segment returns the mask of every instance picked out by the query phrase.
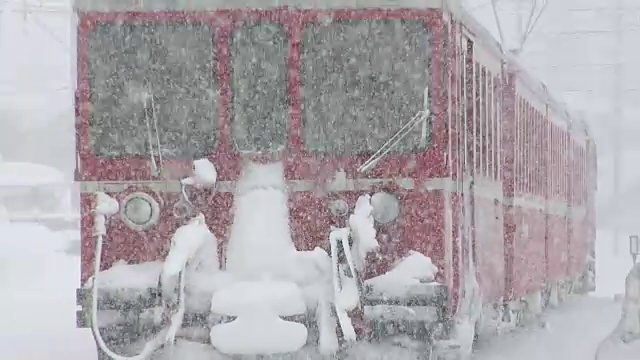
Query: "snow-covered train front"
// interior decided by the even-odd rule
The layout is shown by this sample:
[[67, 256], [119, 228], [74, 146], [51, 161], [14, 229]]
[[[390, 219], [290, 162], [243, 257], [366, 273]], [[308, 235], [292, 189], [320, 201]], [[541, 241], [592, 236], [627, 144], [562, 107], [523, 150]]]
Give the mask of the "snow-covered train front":
[[[477, 331], [486, 326], [486, 319], [505, 319], [504, 314], [485, 315], [493, 308], [514, 313], [537, 310], [520, 306], [547, 295], [552, 301], [583, 272], [592, 238], [595, 148], [587, 135], [537, 82], [528, 79], [517, 65], [499, 54], [492, 39], [459, 7], [432, 0], [313, 1], [295, 0], [265, 2], [189, 1], [81, 1], [75, 1], [78, 15], [78, 89], [77, 94], [78, 174], [82, 192], [82, 288], [78, 290], [79, 326], [94, 323], [104, 357], [127, 353], [155, 335], [151, 348], [173, 343], [174, 334], [210, 344], [212, 354], [269, 354], [293, 350], [306, 354], [360, 351], [359, 343], [375, 346], [370, 340], [405, 335], [411, 342], [388, 341], [389, 347], [418, 354], [457, 352], [468, 351]], [[262, 343], [247, 334], [241, 344], [226, 340], [250, 328], [262, 329]], [[264, 333], [292, 340], [286, 345]], [[94, 278], [97, 252], [101, 271]], [[93, 302], [91, 288], [99, 295]]]

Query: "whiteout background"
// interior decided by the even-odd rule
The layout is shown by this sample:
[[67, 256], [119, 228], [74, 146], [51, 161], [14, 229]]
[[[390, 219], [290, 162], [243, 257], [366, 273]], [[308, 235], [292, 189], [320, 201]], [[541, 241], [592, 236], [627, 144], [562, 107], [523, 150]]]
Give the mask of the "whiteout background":
[[[548, 328], [519, 331], [482, 345], [475, 360], [499, 360], [506, 359], [539, 360], [546, 359], [581, 360], [591, 358], [596, 345], [617, 323], [620, 307], [611, 300], [613, 294], [622, 292], [625, 273], [631, 265], [623, 243], [619, 254], [612, 254], [610, 219], [625, 214], [623, 222], [629, 232], [635, 231], [640, 208], [635, 200], [640, 198], [640, 171], [635, 170], [635, 160], [640, 153], [633, 145], [640, 134], [640, 108], [634, 100], [639, 89], [640, 72], [630, 67], [640, 55], [634, 46], [627, 46], [622, 54], [625, 64], [624, 118], [622, 124], [625, 133], [622, 181], [625, 203], [611, 202], [611, 156], [608, 127], [611, 123], [613, 59], [613, 13], [607, 0], [549, 0], [550, 4], [525, 48], [524, 62], [574, 109], [582, 110], [592, 126], [599, 146], [599, 202], [600, 218], [597, 248], [597, 293], [574, 301], [547, 314]], [[24, 11], [25, 2], [17, 0], [0, 0], [0, 152], [6, 160], [38, 162], [60, 168], [72, 177], [74, 164], [73, 93], [75, 58], [74, 20], [69, 2], [54, 0], [26, 0], [28, 11]], [[95, 348], [89, 331], [75, 329], [75, 289], [79, 284], [79, 257], [64, 252], [68, 238], [51, 239], [35, 231], [0, 234], [0, 358], [10, 360], [96, 359]], [[632, 45], [640, 35], [640, 7], [635, 0], [626, 0], [623, 21], [625, 43]], [[489, 0], [466, 0], [467, 5], [483, 24], [496, 31]], [[501, 21], [512, 27], [517, 0], [500, 0]]]

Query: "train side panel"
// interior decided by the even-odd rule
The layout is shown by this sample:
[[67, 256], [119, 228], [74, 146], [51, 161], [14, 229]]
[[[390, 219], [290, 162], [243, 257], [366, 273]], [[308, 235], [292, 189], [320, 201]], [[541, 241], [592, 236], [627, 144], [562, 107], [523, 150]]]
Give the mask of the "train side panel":
[[565, 156], [561, 141], [564, 130], [561, 125], [560, 119], [554, 111], [550, 110], [549, 115], [552, 122], [550, 125], [550, 146], [549, 150], [550, 164], [548, 173], [547, 196], [546, 206], [547, 210], [547, 228], [546, 246], [547, 258], [546, 269], [548, 281], [555, 282], [566, 278], [568, 274], [569, 242], [568, 243], [567, 205], [566, 200], [563, 194], [563, 181], [566, 171], [563, 167], [563, 156]]
[[545, 242], [546, 228], [545, 199], [541, 190], [542, 179], [538, 174], [545, 166], [540, 160], [541, 149], [540, 144], [545, 140], [543, 137], [541, 116], [546, 110], [545, 104], [537, 99], [533, 90], [528, 87], [526, 83], [516, 80], [516, 92], [515, 145], [515, 183], [512, 212], [515, 231], [513, 238], [511, 278], [512, 283], [508, 293], [510, 299], [519, 298], [541, 290], [544, 286], [546, 278], [545, 270], [546, 256]]
[[569, 192], [571, 203], [568, 219], [571, 227], [570, 253], [569, 262], [569, 272], [571, 277], [575, 278], [581, 275], [586, 266], [589, 248], [587, 211], [585, 197], [585, 170], [586, 138], [576, 130], [572, 135], [571, 140], [571, 163], [570, 167], [571, 171]]
[[474, 187], [473, 205], [474, 209], [473, 246], [477, 270], [477, 275], [484, 303], [489, 304], [497, 303], [505, 290], [505, 275], [502, 204], [504, 199], [501, 182], [500, 163], [498, 156], [501, 142], [499, 128], [500, 113], [497, 108], [503, 104], [500, 100], [501, 82], [501, 67], [500, 58], [488, 51], [482, 42], [475, 42], [473, 50], [473, 83], [474, 87], [473, 96], [470, 100], [473, 107], [472, 116], [469, 117], [469, 137], [472, 154]]

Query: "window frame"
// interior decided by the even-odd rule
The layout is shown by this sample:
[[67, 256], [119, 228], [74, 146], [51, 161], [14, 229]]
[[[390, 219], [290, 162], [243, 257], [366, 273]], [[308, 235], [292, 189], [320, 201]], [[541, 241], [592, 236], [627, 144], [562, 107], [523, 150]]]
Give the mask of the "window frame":
[[[206, 21], [195, 21], [187, 23], [176, 21], [161, 22], [149, 20], [128, 21], [121, 24], [111, 21], [97, 21], [89, 32], [83, 35], [87, 43], [86, 74], [86, 82], [88, 89], [87, 103], [90, 109], [86, 121], [89, 151], [92, 157], [104, 161], [126, 158], [145, 158], [151, 156], [149, 146], [147, 129], [142, 130], [146, 139], [140, 144], [131, 145], [130, 141], [117, 141], [117, 149], [113, 151], [108, 150], [109, 146], [100, 145], [103, 129], [97, 134], [96, 129], [102, 129], [108, 126], [118, 126], [121, 122], [112, 122], [108, 125], [104, 124], [104, 114], [96, 118], [95, 114], [101, 111], [97, 106], [95, 97], [102, 87], [96, 86], [96, 82], [106, 82], [116, 73], [123, 77], [125, 76], [117, 71], [123, 64], [122, 60], [131, 66], [132, 60], [124, 56], [112, 64], [116, 68], [109, 70], [111, 75], [105, 75], [107, 80], [98, 78], [93, 71], [94, 57], [101, 58], [91, 47], [92, 41], [96, 41], [96, 45], [103, 49], [107, 41], [111, 47], [110, 51], [128, 49], [136, 52], [130, 56], [140, 56], [138, 40], [149, 48], [145, 50], [151, 58], [154, 53], [160, 53], [168, 50], [168, 46], [158, 47], [158, 43], [168, 45], [161, 37], [150, 35], [159, 33], [148, 29], [157, 27], [174, 28], [184, 25], [188, 27], [199, 26], [199, 31], [189, 39], [199, 41], [202, 30], [206, 31], [204, 38], [209, 43], [206, 69], [211, 81], [206, 91], [211, 91], [211, 99], [203, 100], [204, 96], [190, 98], [195, 103], [211, 104], [211, 112], [198, 119], [197, 124], [209, 124], [206, 132], [211, 143], [201, 142], [195, 151], [190, 149], [180, 152], [180, 155], [171, 155], [158, 148], [156, 137], [160, 138], [161, 145], [171, 143], [175, 146], [180, 146], [173, 142], [163, 141], [163, 137], [168, 136], [170, 127], [163, 128], [162, 120], [158, 119], [158, 132], [154, 130], [153, 118], [150, 119], [153, 152], [156, 157], [161, 157], [166, 160], [183, 160], [201, 156], [207, 156], [214, 152], [220, 142], [221, 132], [218, 115], [222, 104], [220, 96], [221, 86], [218, 75], [218, 58], [216, 53], [218, 28]], [[130, 34], [137, 33], [137, 39], [123, 43], [121, 39], [115, 42], [111, 40], [114, 31], [113, 27], [118, 27], [118, 34], [122, 34], [122, 25], [127, 27], [126, 32]], [[147, 82], [159, 61], [147, 61], [148, 67], [142, 70], [139, 69], [134, 73], [143, 78], [143, 82]], [[151, 107], [151, 103], [146, 102], [128, 114], [137, 119]], [[191, 138], [199, 135], [200, 131], [182, 137], [181, 143], [186, 147], [193, 144]], [[171, 81], [182, 80], [182, 92], [188, 94], [194, 87], [187, 84], [183, 77], [175, 78]], [[160, 112], [160, 117], [173, 115], [163, 113], [159, 110], [161, 99], [154, 98], [155, 106], [152, 110]], [[119, 104], [129, 98], [123, 93], [118, 97], [112, 97], [112, 101]], [[106, 27], [107, 31], [95, 39], [99, 27]], [[160, 92], [160, 96], [170, 96], [165, 85]], [[121, 85], [126, 86], [131, 84], [131, 79], [124, 79]], [[118, 137], [123, 133], [111, 133], [111, 138]], [[106, 111], [108, 117], [116, 116], [111, 112]], [[174, 121], [166, 124], [180, 123]], [[162, 35], [168, 35], [163, 30]], [[115, 142], [110, 142], [112, 147]]]
[[[310, 146], [307, 138], [306, 127], [309, 126], [309, 120], [305, 112], [304, 78], [305, 58], [304, 54], [305, 50], [304, 33], [308, 27], [320, 26], [324, 25], [317, 21], [304, 22], [301, 32], [299, 43], [299, 52], [300, 94], [300, 141], [304, 152], [311, 154], [343, 157], [364, 156], [372, 154], [390, 138], [395, 134], [397, 130], [391, 132], [373, 149], [359, 149], [355, 150], [341, 149], [337, 146], [327, 149], [315, 149]], [[380, 21], [384, 22], [399, 21], [415, 25], [419, 24], [424, 32], [421, 34], [427, 37], [420, 37], [419, 40], [426, 43], [425, 50], [427, 51], [426, 58], [426, 67], [422, 70], [425, 76], [426, 82], [424, 86], [432, 88], [433, 80], [433, 32], [428, 24], [421, 20], [415, 19], [410, 20], [391, 18], [364, 18], [360, 19], [352, 19], [334, 20], [331, 24]], [[428, 151], [433, 148], [434, 137], [433, 130], [433, 113], [427, 120], [427, 133], [425, 146], [420, 146], [420, 144], [415, 144], [412, 149], [405, 149], [401, 151], [392, 151], [390, 155], [398, 156], [421, 153]], [[421, 111], [425, 109], [423, 107], [424, 101], [423, 91], [419, 95], [420, 100], [416, 106]], [[431, 105], [435, 95], [433, 90], [428, 93]], [[408, 119], [402, 119], [402, 126], [412, 118], [416, 114], [412, 114]]]

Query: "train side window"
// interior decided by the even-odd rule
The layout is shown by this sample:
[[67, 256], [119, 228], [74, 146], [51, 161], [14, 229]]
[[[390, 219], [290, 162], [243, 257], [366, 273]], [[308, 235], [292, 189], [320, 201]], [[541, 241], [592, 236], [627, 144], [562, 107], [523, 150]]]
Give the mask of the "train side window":
[[[561, 169], [566, 169], [567, 167], [567, 151], [565, 139], [565, 132], [563, 131], [561, 135], [561, 152], [560, 150], [561, 157]], [[565, 171], [561, 172], [562, 179], [561, 186], [561, 193], [562, 199], [566, 201], [566, 189], [567, 173], [568, 172]]]
[[[549, 185], [549, 193], [551, 199], [553, 196], [553, 186], [554, 180], [553, 175], [554, 171], [553, 156], [554, 149], [553, 134], [553, 123], [550, 123], [548, 131], [548, 155], [547, 153], [549, 167], [547, 172], [548, 176]], [[551, 118], [548, 120], [551, 122]]]
[[554, 124], [552, 128], [553, 130], [553, 137], [552, 141], [553, 147], [552, 159], [553, 165], [553, 177], [552, 175], [553, 182], [553, 186], [552, 191], [554, 198], [557, 198], [559, 193], [558, 191], [559, 179], [559, 168], [558, 157], [557, 155], [559, 150], [558, 133], [558, 129]]
[[582, 150], [580, 147], [578, 150], [577, 165], [576, 163], [578, 178], [578, 183], [576, 187], [576, 191], [578, 200], [577, 199], [578, 204], [582, 205], [582, 188], [583, 184], [582, 167]]
[[515, 185], [515, 192], [519, 192], [520, 188], [520, 165], [521, 161], [520, 158], [521, 140], [522, 142], [520, 129], [521, 125], [521, 98], [518, 96], [516, 96], [515, 105], [515, 133], [514, 156], [514, 165], [515, 173], [514, 171]]
[[518, 150], [518, 156], [520, 160], [520, 172], [518, 177], [520, 184], [520, 191], [524, 193], [524, 158], [526, 145], [525, 142], [525, 130], [524, 123], [525, 107], [524, 100], [525, 99], [521, 98], [520, 103], [520, 109], [519, 113], [520, 117], [520, 127], [519, 131], [520, 137], [520, 146]]
[[[568, 154], [569, 146], [568, 141], [568, 137], [566, 132], [564, 132], [563, 137], [563, 154], [566, 154], [563, 156], [564, 162], [563, 170], [569, 168], [568, 160], [568, 156], [566, 156]], [[567, 198], [569, 179], [569, 172], [565, 171], [563, 173], [564, 177], [563, 188], [563, 193], [565, 197], [566, 200]]]
[[544, 197], [545, 193], [544, 189], [545, 183], [545, 179], [544, 172], [546, 168], [546, 163], [544, 159], [545, 153], [545, 123], [544, 118], [542, 112], [539, 115], [539, 155], [538, 157], [540, 164], [538, 175], [539, 179], [539, 189], [540, 195]]
[[[585, 148], [585, 150], [583, 154], [583, 173], [584, 185], [583, 189], [584, 193], [584, 200], [585, 206], [588, 202], [589, 187], [590, 185], [588, 175], [589, 171], [588, 154], [588, 148]], [[588, 144], [585, 145], [588, 146]]]
[[528, 180], [528, 184], [527, 191], [529, 194], [533, 194], [534, 183], [534, 179], [533, 175], [535, 171], [535, 167], [534, 156], [536, 150], [535, 123], [535, 110], [531, 104], [529, 106], [529, 113], [527, 117], [529, 122], [529, 157], [526, 161], [529, 163]]
[[523, 105], [523, 136], [524, 140], [523, 145], [523, 191], [525, 194], [528, 190], [528, 170], [529, 164], [528, 160], [530, 143], [530, 134], [528, 121], [528, 117], [529, 111], [528, 104], [526, 101]]
[[[563, 135], [563, 131], [561, 129], [559, 132], [559, 145], [558, 158], [559, 168], [560, 170], [564, 169], [564, 157], [560, 155], [562, 155], [564, 151]], [[564, 186], [564, 174], [561, 170], [558, 175], [559, 175], [558, 197], [564, 201], [564, 194], [563, 190]]]
[[539, 169], [538, 173], [539, 183], [539, 192], [541, 196], [545, 195], [544, 189], [544, 185], [545, 179], [543, 172], [546, 168], [544, 158], [544, 150], [545, 142], [544, 144], [545, 135], [545, 131], [544, 124], [545, 124], [542, 113], [541, 111], [538, 118], [539, 128], [539, 146], [538, 153]]
[[486, 69], [481, 65], [480, 79], [481, 97], [481, 109], [479, 129], [478, 135], [479, 141], [479, 156], [480, 160], [479, 167], [479, 171], [481, 176], [485, 175], [486, 158], [485, 155], [485, 145], [486, 139], [485, 124], [487, 120], [486, 115], [487, 104], [486, 101]]
[[517, 156], [519, 160], [519, 165], [518, 178], [517, 176], [519, 186], [518, 187], [519, 192], [524, 192], [524, 181], [523, 177], [524, 173], [524, 150], [525, 146], [524, 129], [524, 101], [521, 97], [518, 102], [519, 104], [519, 109], [518, 113], [519, 119], [518, 123], [519, 127], [518, 131], [519, 139], [519, 146], [517, 150]]
[[519, 177], [520, 187], [519, 191], [524, 192], [525, 190], [525, 169], [526, 161], [525, 163], [526, 143], [526, 139], [525, 118], [526, 108], [524, 98], [521, 98], [520, 105], [521, 103], [520, 114], [520, 147], [518, 151], [518, 155], [520, 159], [520, 172]]
[[495, 137], [494, 148], [494, 172], [493, 176], [496, 181], [500, 180], [500, 159], [501, 151], [500, 153], [501, 133], [499, 125], [500, 123], [500, 109], [501, 109], [499, 100], [500, 96], [499, 87], [499, 77], [495, 76], [493, 84], [493, 92], [494, 114], [494, 120], [493, 124]]
[[483, 135], [483, 145], [482, 149], [483, 163], [483, 167], [482, 171], [483, 177], [487, 176], [489, 164], [488, 161], [488, 145], [490, 141], [490, 135], [487, 130], [488, 130], [488, 123], [491, 121], [489, 116], [491, 105], [488, 100], [490, 96], [487, 85], [489, 77], [489, 72], [487, 68], [483, 70], [485, 70], [482, 85], [484, 94], [483, 101], [485, 105], [484, 112], [484, 119], [482, 131]]
[[[562, 130], [561, 129], [559, 138], [560, 142], [559, 161], [560, 165], [560, 169], [565, 169], [564, 156], [565, 152], [564, 145], [564, 130]], [[560, 187], [559, 189], [560, 193], [558, 194], [564, 203], [565, 197], [564, 190], [565, 172], [560, 171], [559, 175], [560, 179]]]
[[[513, 162], [513, 177], [517, 179], [517, 168], [518, 164], [517, 155], [519, 142], [519, 138], [518, 129], [519, 129], [518, 122], [519, 117], [518, 113], [519, 109], [519, 100], [516, 94], [514, 104], [514, 121], [513, 126], [514, 132], [513, 130], [514, 137], [510, 139], [505, 139], [505, 140], [513, 142], [514, 155]], [[514, 188], [515, 190], [515, 183]]]
[[483, 153], [484, 161], [483, 176], [488, 178], [490, 164], [489, 161], [489, 148], [491, 140], [491, 135], [488, 130], [489, 130], [489, 125], [491, 121], [490, 115], [491, 111], [490, 95], [489, 86], [488, 86], [490, 79], [490, 73], [486, 67], [485, 69], [485, 75], [484, 79], [483, 86], [485, 97], [484, 96], [485, 107], [484, 122], [482, 131], [484, 135], [483, 142]]
[[535, 170], [535, 149], [536, 145], [535, 126], [535, 110], [532, 104], [529, 108], [529, 123], [530, 143], [529, 160], [528, 158], [529, 166], [529, 186], [528, 190], [529, 194], [534, 194], [535, 182], [535, 176], [534, 178]]
[[527, 101], [525, 116], [525, 134], [526, 138], [525, 159], [526, 169], [524, 179], [525, 177], [525, 186], [524, 190], [528, 195], [531, 191], [531, 147], [532, 143], [531, 134], [531, 106]]
[[545, 141], [546, 137], [545, 130], [545, 121], [544, 117], [542, 113], [540, 113], [539, 118], [539, 138], [540, 136], [539, 145], [539, 158], [540, 164], [539, 179], [540, 183], [539, 187], [540, 195], [544, 197], [545, 195], [545, 191], [544, 189], [546, 180], [545, 179], [544, 172], [546, 169], [545, 152], [545, 148], [546, 144]]
[[553, 155], [553, 194], [556, 199], [559, 195], [559, 167], [558, 158], [559, 146], [558, 133], [558, 129], [554, 124], [553, 129], [553, 144], [554, 148]]
[[486, 88], [487, 116], [487, 121], [485, 125], [486, 132], [487, 136], [486, 147], [485, 155], [487, 159], [486, 163], [487, 163], [486, 175], [488, 178], [492, 178], [493, 168], [493, 163], [492, 159], [493, 153], [493, 133], [492, 129], [493, 119], [493, 102], [492, 79], [492, 75], [488, 70], [485, 84]]
[[545, 170], [544, 151], [544, 141], [545, 137], [544, 126], [544, 121], [541, 113], [539, 113], [539, 150], [538, 154], [539, 168], [538, 176], [539, 180], [539, 192], [541, 196], [545, 196], [544, 190], [544, 186], [545, 178], [543, 172]]
[[558, 181], [557, 176], [557, 166], [558, 168], [556, 153], [557, 155], [557, 150], [558, 146], [557, 141], [557, 133], [556, 126], [552, 124], [551, 131], [551, 136], [552, 150], [551, 154], [552, 168], [552, 174], [551, 178], [552, 182], [552, 195], [554, 198], [557, 197], [557, 185]]
[[588, 185], [587, 172], [588, 165], [587, 162], [587, 149], [585, 148], [582, 153], [582, 168], [583, 190], [583, 204], [587, 204]]
[[533, 146], [531, 159], [532, 163], [532, 173], [531, 171], [532, 186], [531, 191], [533, 195], [538, 196], [538, 175], [539, 165], [537, 160], [538, 156], [539, 144], [538, 111], [536, 107], [532, 106], [532, 115], [531, 119], [532, 123], [532, 128]]
[[481, 66], [478, 62], [474, 62], [474, 86], [475, 102], [474, 113], [473, 128], [471, 134], [473, 141], [473, 166], [475, 175], [480, 173], [481, 163], [480, 155], [481, 157], [479, 130], [481, 122], [482, 97], [481, 82]]
[[559, 170], [558, 158], [557, 156], [559, 147], [558, 136], [558, 131], [557, 127], [553, 124], [552, 131], [552, 137], [553, 151], [552, 155], [553, 169], [552, 180], [553, 178], [553, 185], [552, 189], [553, 197], [557, 198], [559, 194], [558, 188], [559, 182], [558, 174], [559, 174], [558, 168]]
[[536, 111], [532, 104], [530, 108], [530, 115], [529, 119], [530, 123], [530, 134], [531, 138], [530, 147], [529, 163], [530, 163], [529, 179], [530, 185], [529, 192], [533, 195], [535, 195], [536, 181], [535, 175], [536, 171], [536, 164], [535, 160], [537, 143], [537, 136], [536, 131], [537, 131], [535, 118], [536, 116]]
[[532, 134], [533, 138], [532, 159], [532, 194], [538, 196], [538, 164], [537, 160], [539, 135], [538, 130], [538, 123], [537, 119], [538, 113], [537, 108], [534, 107], [532, 110], [532, 127], [533, 129]]
[[522, 149], [524, 145], [524, 139], [522, 135], [522, 114], [523, 108], [522, 99], [520, 96], [518, 99], [518, 115], [517, 113], [518, 121], [518, 146], [516, 150], [516, 157], [518, 160], [518, 169], [516, 177], [517, 184], [518, 184], [517, 188], [518, 192], [522, 191]]
[[500, 134], [497, 129], [498, 117], [498, 105], [497, 101], [498, 95], [496, 86], [498, 81], [497, 77], [493, 76], [492, 79], [492, 92], [493, 114], [492, 131], [494, 135], [494, 139], [492, 153], [493, 158], [492, 161], [494, 165], [492, 177], [496, 180], [498, 180], [497, 172], [498, 166], [498, 160], [499, 149], [498, 147]]

